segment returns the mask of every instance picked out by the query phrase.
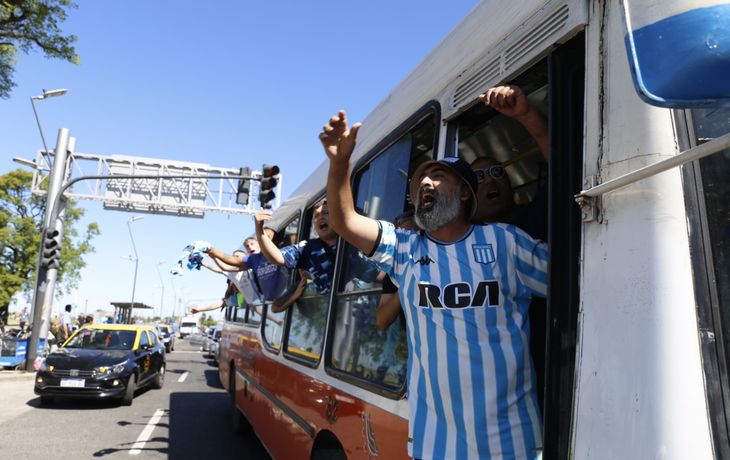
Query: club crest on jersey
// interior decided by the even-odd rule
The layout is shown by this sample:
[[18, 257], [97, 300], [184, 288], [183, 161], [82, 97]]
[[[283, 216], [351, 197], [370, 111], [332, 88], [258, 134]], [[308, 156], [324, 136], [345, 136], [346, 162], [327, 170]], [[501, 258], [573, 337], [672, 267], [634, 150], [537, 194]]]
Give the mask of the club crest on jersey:
[[483, 264], [489, 264], [495, 262], [495, 257], [493, 249], [491, 244], [474, 244], [472, 246], [474, 258], [476, 262]]
[[442, 288], [437, 285], [426, 283], [418, 283], [418, 293], [417, 306], [429, 308], [447, 308], [456, 309], [470, 307], [494, 307], [499, 305], [499, 296], [500, 290], [498, 281], [480, 281], [474, 289], [471, 284], [464, 282], [459, 282], [448, 284]]

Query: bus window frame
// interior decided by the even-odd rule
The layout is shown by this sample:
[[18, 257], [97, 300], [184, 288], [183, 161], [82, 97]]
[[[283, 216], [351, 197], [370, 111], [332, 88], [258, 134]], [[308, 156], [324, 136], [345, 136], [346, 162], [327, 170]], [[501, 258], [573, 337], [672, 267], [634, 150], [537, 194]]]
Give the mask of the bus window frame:
[[[331, 312], [333, 288], [327, 295], [328, 299], [326, 307], [327, 311], [325, 317], [325, 330], [322, 336], [322, 347], [319, 356], [316, 360], [306, 358], [299, 354], [288, 351], [291, 325], [293, 317], [292, 309], [294, 305], [290, 306], [287, 310], [285, 319], [284, 330], [282, 336], [281, 352], [284, 357], [289, 360], [314, 369], [318, 367], [325, 353], [327, 342], [327, 329]], [[325, 189], [321, 193], [316, 194], [314, 199], [310, 200], [300, 214], [300, 227], [299, 227], [297, 244], [302, 241], [311, 239], [312, 231], [314, 206], [327, 197]], [[339, 258], [339, 251], [337, 251], [335, 263], [335, 275], [331, 286], [335, 286], [337, 275], [337, 262]], [[294, 269], [293, 281], [298, 282], [298, 275]]]
[[[383, 290], [378, 288], [370, 288], [362, 291], [338, 292], [343, 276], [344, 261], [348, 243], [340, 238], [338, 243], [333, 288], [331, 292], [327, 321], [324, 353], [324, 369], [327, 374], [339, 380], [367, 390], [384, 397], [395, 400], [403, 399], [407, 386], [407, 378], [399, 389], [394, 390], [377, 382], [335, 367], [332, 363], [336, 316], [335, 311], [338, 300], [363, 295], [372, 295]], [[418, 109], [402, 123], [381, 140], [358, 161], [352, 169], [350, 180], [353, 194], [356, 194], [359, 178], [368, 168], [370, 164], [406, 135], [428, 119], [433, 117], [433, 126], [434, 130], [432, 157], [438, 158], [439, 146], [441, 131], [441, 106], [438, 101], [432, 99]], [[356, 201], [358, 196], [353, 196]]]
[[[284, 348], [284, 342], [287, 329], [286, 325], [290, 316], [288, 308], [283, 318], [283, 324], [280, 326], [282, 330], [281, 335], [281, 341], [278, 347], [271, 344], [267, 338], [265, 333], [266, 323], [271, 304], [271, 302], [264, 302], [260, 325], [260, 331], [262, 342], [267, 351], [275, 355], [280, 354]], [[304, 211], [300, 210], [290, 218], [281, 228], [276, 234], [278, 238], [281, 231], [286, 237], [286, 230], [293, 221], [299, 220], [296, 234], [297, 242], [301, 240], [302, 229], [303, 229], [302, 223], [304, 220]], [[295, 278], [295, 271], [292, 271], [292, 275], [288, 283], [293, 283]], [[288, 244], [281, 244], [279, 248], [290, 245]]]
[[[726, 356], [729, 351], [725, 347], [721, 309], [716, 283], [714, 282], [715, 272], [705, 197], [700, 160], [687, 163], [680, 169], [685, 192], [685, 203], [690, 231], [690, 254], [697, 311], [700, 350], [702, 363], [706, 398], [713, 445], [719, 459], [730, 459], [730, 403], [730, 382]], [[675, 121], [677, 139], [680, 149], [684, 151], [697, 145], [693, 118], [691, 109], [674, 109], [673, 113]]]

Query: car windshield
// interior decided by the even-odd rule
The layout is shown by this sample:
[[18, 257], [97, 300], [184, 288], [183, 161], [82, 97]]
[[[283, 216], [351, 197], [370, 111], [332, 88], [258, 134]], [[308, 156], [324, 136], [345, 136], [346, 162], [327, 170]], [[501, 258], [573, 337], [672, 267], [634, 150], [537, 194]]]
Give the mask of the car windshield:
[[115, 350], [131, 350], [134, 344], [136, 331], [124, 330], [88, 329], [83, 329], [74, 335], [64, 347], [65, 348], [100, 349]]

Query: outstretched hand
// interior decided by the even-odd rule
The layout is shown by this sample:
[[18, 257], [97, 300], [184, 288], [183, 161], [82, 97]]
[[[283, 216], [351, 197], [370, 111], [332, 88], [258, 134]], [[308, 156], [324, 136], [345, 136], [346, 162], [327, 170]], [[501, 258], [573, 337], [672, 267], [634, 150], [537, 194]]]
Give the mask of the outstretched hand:
[[349, 160], [354, 149], [357, 136], [361, 123], [355, 123], [352, 127], [348, 127], [345, 111], [341, 109], [336, 116], [331, 117], [328, 123], [324, 126], [319, 138], [327, 155], [331, 162], [340, 161], [344, 162]]
[[254, 215], [255, 227], [258, 233], [262, 232], [264, 223], [272, 218], [272, 212], [269, 210], [260, 210]]
[[523, 117], [532, 109], [524, 93], [518, 86], [512, 85], [499, 86], [488, 89], [485, 93], [479, 95], [478, 99], [506, 116], [513, 118]]

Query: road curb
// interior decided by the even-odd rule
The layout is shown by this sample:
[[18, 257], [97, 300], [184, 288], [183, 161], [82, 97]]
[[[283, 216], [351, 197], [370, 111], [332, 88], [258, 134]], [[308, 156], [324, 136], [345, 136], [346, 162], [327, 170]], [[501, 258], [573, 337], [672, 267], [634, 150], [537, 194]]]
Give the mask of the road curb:
[[19, 371], [0, 371], [0, 384], [5, 381], [31, 380], [35, 377], [35, 372]]

